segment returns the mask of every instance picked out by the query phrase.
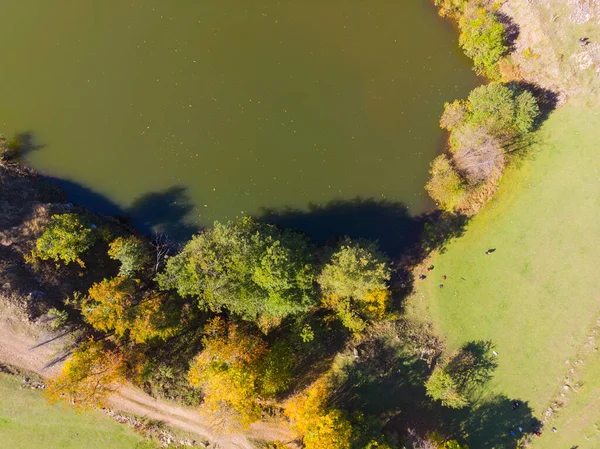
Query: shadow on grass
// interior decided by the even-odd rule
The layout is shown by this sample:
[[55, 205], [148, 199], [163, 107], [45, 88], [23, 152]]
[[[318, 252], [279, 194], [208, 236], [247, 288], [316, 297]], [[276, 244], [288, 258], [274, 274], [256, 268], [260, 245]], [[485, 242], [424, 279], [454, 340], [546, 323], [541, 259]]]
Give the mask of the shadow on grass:
[[527, 402], [517, 401], [502, 395], [483, 394], [481, 387], [491, 379], [496, 363], [489, 353], [492, 349], [491, 343], [480, 341], [466, 344], [460, 352], [468, 355], [455, 362], [458, 370], [460, 364], [468, 364], [471, 368], [463, 381], [472, 383], [473, 387], [470, 395], [470, 405], [461, 409], [450, 409], [428, 398], [424, 384], [431, 372], [427, 363], [417, 357], [407, 355], [399, 345], [380, 340], [370, 344], [373, 349], [362, 352], [358, 360], [344, 366], [338, 378], [339, 383], [333, 398], [333, 405], [348, 411], [374, 415], [386, 423], [385, 430], [388, 434], [394, 434], [401, 439], [406, 436], [408, 429], [414, 429], [418, 435], [424, 436], [430, 432], [437, 432], [449, 439], [456, 439], [473, 448], [515, 449], [520, 440], [531, 437], [541, 426]]

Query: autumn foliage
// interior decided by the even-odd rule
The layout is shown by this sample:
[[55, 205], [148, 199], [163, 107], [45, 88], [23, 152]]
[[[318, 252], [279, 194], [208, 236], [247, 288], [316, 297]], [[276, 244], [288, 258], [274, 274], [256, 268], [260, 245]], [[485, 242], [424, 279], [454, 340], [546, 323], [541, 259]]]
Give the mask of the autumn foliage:
[[259, 338], [241, 329], [238, 325], [226, 322], [223, 318], [216, 317], [205, 327], [204, 348], [193, 361], [188, 374], [188, 380], [192, 385], [203, 388], [204, 398], [202, 410], [209, 418], [214, 426], [221, 430], [230, 431], [240, 427], [245, 428], [261, 418], [262, 409], [258, 402], [258, 386], [261, 360], [267, 353], [266, 343]]
[[144, 294], [140, 289], [140, 281], [124, 276], [119, 276], [114, 278], [105, 280], [92, 286], [82, 304], [82, 313], [87, 322], [97, 329], [106, 332], [113, 332], [120, 337], [127, 336], [138, 344], [154, 338], [164, 339], [176, 334], [179, 329], [179, 311], [168, 293], [152, 292]]
[[61, 374], [49, 382], [45, 394], [50, 402], [66, 401], [80, 409], [101, 407], [105, 406], [107, 398], [118, 389], [119, 385], [124, 381], [126, 372], [126, 364], [122, 354], [119, 350], [106, 348], [104, 344], [93, 340], [89, 340], [78, 348], [73, 354], [72, 358], [64, 364]]
[[332, 384], [329, 377], [325, 376], [316, 381], [304, 392], [289, 400], [285, 407], [284, 413], [291, 421], [293, 430], [303, 439], [305, 449], [349, 449], [353, 438], [353, 427], [342, 411], [328, 406], [328, 401]]

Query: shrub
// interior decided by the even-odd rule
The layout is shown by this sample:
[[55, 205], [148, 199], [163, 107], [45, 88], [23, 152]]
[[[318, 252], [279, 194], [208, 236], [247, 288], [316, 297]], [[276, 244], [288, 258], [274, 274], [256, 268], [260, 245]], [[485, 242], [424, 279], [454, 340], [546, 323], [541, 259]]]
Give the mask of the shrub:
[[459, 38], [459, 43], [466, 55], [474, 61], [476, 71], [480, 74], [484, 74], [492, 78], [498, 78], [498, 72], [497, 63], [503, 55], [507, 53], [509, 49], [506, 43], [506, 32], [504, 27], [495, 15], [485, 10], [484, 8], [479, 8], [475, 14], [475, 17], [463, 16], [458, 23], [461, 31]]
[[176, 289], [182, 296], [193, 296], [198, 298], [199, 306], [217, 312], [225, 308], [245, 319], [267, 323], [276, 322], [283, 317], [308, 310], [314, 304], [314, 275], [313, 258], [310, 245], [304, 236], [290, 231], [282, 230], [272, 225], [256, 222], [248, 216], [239, 221], [222, 224], [216, 222], [214, 227], [194, 237], [186, 244], [181, 253], [169, 259], [165, 271], [156, 278], [163, 289]]
[[75, 261], [81, 266], [85, 266], [80, 256], [88, 250], [94, 243], [96, 239], [96, 235], [87, 222], [78, 215], [73, 213], [67, 213], [67, 214], [53, 215], [44, 232], [40, 238], [36, 241], [36, 248], [33, 252], [32, 255], [43, 260], [53, 259], [57, 262], [61, 260], [68, 264]]
[[52, 308], [48, 311], [48, 315], [52, 318], [50, 325], [51, 329], [56, 330], [60, 329], [67, 323], [68, 319], [68, 315], [66, 311], [55, 309], [57, 308]]
[[465, 184], [463, 180], [452, 165], [449, 159], [446, 155], [440, 155], [434, 159], [431, 165], [430, 172], [430, 178], [425, 187], [428, 193], [441, 209], [449, 211], [455, 210], [467, 196], [468, 192]]
[[449, 131], [457, 128], [463, 125], [467, 116], [468, 110], [468, 103], [464, 101], [460, 100], [456, 100], [451, 103], [445, 103], [444, 111], [442, 117], [440, 121], [440, 127]]
[[136, 273], [144, 271], [148, 266], [151, 261], [150, 249], [147, 243], [137, 236], [130, 236], [128, 237], [120, 237], [110, 243], [108, 254], [112, 259], [120, 261], [121, 264], [119, 274], [126, 276], [132, 276]]

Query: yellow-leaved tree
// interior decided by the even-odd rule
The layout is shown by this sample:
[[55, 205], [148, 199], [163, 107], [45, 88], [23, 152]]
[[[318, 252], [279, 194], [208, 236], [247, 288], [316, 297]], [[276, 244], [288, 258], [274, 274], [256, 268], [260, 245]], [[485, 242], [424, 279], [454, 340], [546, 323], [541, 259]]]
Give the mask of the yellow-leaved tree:
[[324, 376], [313, 383], [307, 390], [291, 399], [285, 405], [284, 413], [290, 419], [292, 428], [303, 441], [305, 449], [349, 449], [352, 442], [354, 430], [350, 422], [341, 410], [328, 407], [328, 400], [330, 395], [331, 383], [329, 376]]
[[107, 398], [118, 389], [121, 383], [125, 380], [126, 370], [125, 360], [122, 353], [117, 349], [111, 349], [101, 342], [90, 339], [73, 352], [72, 358], [65, 363], [60, 374], [49, 382], [45, 395], [50, 402], [66, 401], [78, 408], [97, 408], [105, 406]]
[[262, 339], [243, 330], [237, 325], [218, 317], [210, 321], [205, 328], [204, 348], [195, 358], [188, 373], [188, 380], [193, 386], [201, 387], [204, 394], [204, 401], [200, 410], [208, 416], [213, 426], [223, 431], [231, 431], [248, 426], [261, 418], [262, 409], [258, 401], [258, 380], [261, 368], [261, 361], [268, 352], [266, 344]]

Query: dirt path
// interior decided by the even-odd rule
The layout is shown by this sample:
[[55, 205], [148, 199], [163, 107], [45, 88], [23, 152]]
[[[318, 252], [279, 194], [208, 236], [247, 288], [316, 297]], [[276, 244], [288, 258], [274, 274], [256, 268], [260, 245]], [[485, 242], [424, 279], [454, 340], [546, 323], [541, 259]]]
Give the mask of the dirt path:
[[[186, 408], [153, 398], [134, 386], [126, 386], [110, 399], [112, 407], [116, 410], [161, 421], [168, 425], [194, 434], [215, 444], [221, 449], [251, 449], [255, 447], [249, 442], [249, 438], [256, 439], [289, 441], [291, 437], [287, 429], [274, 423], [262, 422], [253, 424], [245, 434], [217, 435], [205, 424], [196, 410]], [[53, 377], [60, 372], [64, 356], [60, 351], [61, 342], [68, 337], [60, 334], [56, 335], [43, 334], [36, 338], [25, 325], [5, 315], [0, 320], [0, 361], [34, 372], [45, 378]]]

